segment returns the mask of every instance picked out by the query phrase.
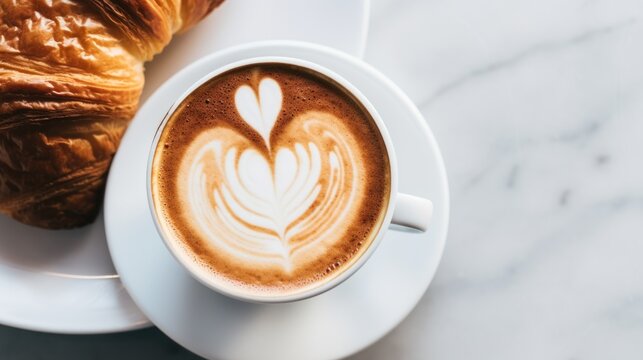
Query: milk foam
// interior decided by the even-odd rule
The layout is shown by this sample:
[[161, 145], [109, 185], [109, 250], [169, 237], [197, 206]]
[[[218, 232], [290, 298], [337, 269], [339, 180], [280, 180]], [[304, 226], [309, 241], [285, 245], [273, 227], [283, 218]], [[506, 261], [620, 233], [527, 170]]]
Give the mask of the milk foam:
[[259, 99], [255, 94], [254, 90], [249, 85], [244, 85], [237, 89], [235, 96], [235, 107], [243, 119], [261, 135], [269, 148], [269, 141], [271, 132], [277, 119], [282, 106], [283, 95], [279, 84], [274, 80], [270, 78], [263, 78], [258, 87]]
[[263, 138], [268, 151], [258, 148], [239, 131], [224, 127], [216, 127], [199, 135], [190, 145], [182, 162], [183, 188], [189, 192], [187, 201], [190, 216], [209, 243], [218, 250], [248, 265], [276, 266], [289, 273], [299, 264], [310, 260], [313, 255], [337, 239], [331, 235], [337, 233], [347, 215], [357, 201], [357, 180], [361, 174], [349, 142], [351, 135], [326, 119], [333, 115], [312, 113], [294, 118], [299, 132], [289, 141], [271, 143], [271, 136], [282, 107], [283, 96], [280, 85], [274, 79], [266, 77], [261, 80], [256, 90], [247, 85], [240, 86], [235, 93], [235, 107], [242, 119]]

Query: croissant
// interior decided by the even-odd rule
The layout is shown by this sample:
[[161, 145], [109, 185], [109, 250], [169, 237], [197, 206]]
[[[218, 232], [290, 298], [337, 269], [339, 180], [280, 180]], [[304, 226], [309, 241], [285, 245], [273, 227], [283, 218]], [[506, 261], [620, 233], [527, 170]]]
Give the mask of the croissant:
[[108, 168], [126, 127], [136, 111], [144, 81], [143, 64], [164, 48], [175, 33], [189, 28], [218, 6], [222, 0], [0, 0], [0, 212], [26, 224], [53, 229], [82, 226], [94, 220], [100, 205]]

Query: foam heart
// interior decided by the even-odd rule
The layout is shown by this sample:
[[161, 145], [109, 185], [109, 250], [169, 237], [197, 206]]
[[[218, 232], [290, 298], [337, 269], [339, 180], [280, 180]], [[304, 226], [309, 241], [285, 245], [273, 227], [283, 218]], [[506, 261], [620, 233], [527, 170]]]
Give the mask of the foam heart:
[[270, 146], [270, 134], [275, 124], [282, 106], [282, 93], [279, 84], [274, 80], [270, 78], [265, 78], [260, 81], [258, 88], [258, 98], [251, 86], [245, 85], [239, 87], [235, 93], [235, 105], [238, 112], [244, 120], [262, 136], [267, 146]]

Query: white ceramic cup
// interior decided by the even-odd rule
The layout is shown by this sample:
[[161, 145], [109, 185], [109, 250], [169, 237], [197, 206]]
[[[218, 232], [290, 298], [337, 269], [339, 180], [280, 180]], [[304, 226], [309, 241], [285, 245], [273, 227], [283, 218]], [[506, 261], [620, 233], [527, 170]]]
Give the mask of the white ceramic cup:
[[[258, 303], [277, 303], [297, 301], [321, 294], [335, 287], [353, 275], [370, 257], [379, 245], [388, 229], [419, 232], [426, 232], [433, 212], [433, 206], [430, 200], [398, 192], [398, 182], [397, 161], [391, 139], [383, 121], [373, 106], [361, 92], [346, 80], [329, 69], [308, 61], [287, 57], [258, 57], [238, 61], [219, 68], [200, 79], [179, 97], [170, 108], [157, 130], [150, 150], [147, 169], [147, 191], [149, 207], [157, 230], [169, 251], [186, 270], [197, 280], [218, 293], [240, 300]], [[196, 89], [214, 77], [231, 70], [243, 66], [264, 63], [279, 63], [299, 66], [318, 73], [329, 78], [352, 94], [364, 107], [369, 113], [376, 124], [384, 141], [390, 165], [390, 195], [386, 212], [375, 237], [360, 257], [333, 277], [313, 288], [306, 289], [298, 293], [286, 295], [259, 295], [247, 293], [222, 281], [194, 261], [184, 246], [177, 243], [179, 241], [166, 234], [161, 225], [154, 204], [151, 191], [152, 163], [159, 139], [168, 120], [179, 105]]]

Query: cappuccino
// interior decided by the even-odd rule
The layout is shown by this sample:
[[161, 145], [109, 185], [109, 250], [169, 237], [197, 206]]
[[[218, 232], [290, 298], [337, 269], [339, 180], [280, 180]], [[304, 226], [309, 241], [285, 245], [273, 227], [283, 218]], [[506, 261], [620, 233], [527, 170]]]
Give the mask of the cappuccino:
[[188, 95], [170, 116], [160, 135], [152, 160], [151, 181], [152, 202], [160, 227], [169, 240], [179, 245], [198, 266], [222, 282], [245, 293], [263, 295], [290, 295], [318, 286], [340, 274], [358, 259], [376, 237], [385, 217], [391, 190], [391, 172], [386, 147], [376, 124], [369, 113], [351, 93], [324, 75], [299, 66], [275, 63], [242, 66], [215, 76]]

